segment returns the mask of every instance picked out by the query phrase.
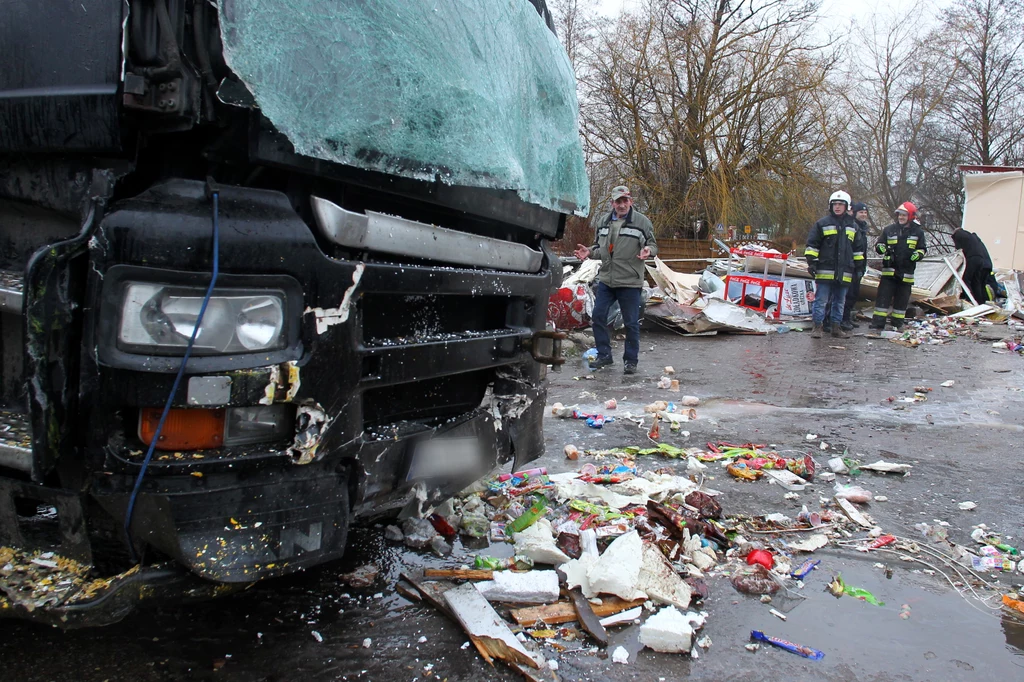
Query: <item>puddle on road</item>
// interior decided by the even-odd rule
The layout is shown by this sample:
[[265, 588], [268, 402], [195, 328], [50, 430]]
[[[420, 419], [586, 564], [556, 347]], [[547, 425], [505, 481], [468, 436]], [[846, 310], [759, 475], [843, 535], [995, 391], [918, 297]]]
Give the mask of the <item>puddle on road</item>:
[[[788, 620], [784, 622], [767, 613], [771, 605], [762, 605], [758, 599], [737, 594], [722, 580], [715, 580], [708, 630], [717, 647], [708, 652], [706, 665], [716, 665], [713, 659], [736, 652], [746, 655], [744, 665], [789, 676], [799, 669], [836, 680], [855, 669], [860, 680], [876, 675], [885, 679], [962, 679], [974, 674], [997, 674], [1003, 679], [1020, 679], [1024, 672], [1024, 626], [972, 600], [970, 604], [944, 583], [943, 577], [912, 572], [923, 567], [888, 557], [879, 562], [893, 569], [893, 577], [887, 580], [885, 570], [872, 567], [881, 555], [860, 558], [849, 552], [819, 551], [813, 555], [823, 563], [809, 576], [801, 593], [808, 598], [788, 609]], [[820, 662], [807, 661], [787, 652], [765, 647], [751, 655], [742, 648], [751, 629], [763, 630], [767, 634], [822, 650], [827, 656]], [[833, 576], [841, 573], [847, 584], [871, 591], [885, 606], [877, 606], [846, 596], [837, 599], [825, 590]], [[998, 597], [988, 603], [998, 606]]]

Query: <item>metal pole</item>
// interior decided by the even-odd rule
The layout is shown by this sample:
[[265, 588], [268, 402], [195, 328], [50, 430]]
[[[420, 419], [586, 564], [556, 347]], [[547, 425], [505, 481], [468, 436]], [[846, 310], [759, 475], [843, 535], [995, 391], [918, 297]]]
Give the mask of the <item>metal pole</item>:
[[971, 291], [947, 257], [943, 257], [942, 260], [951, 271], [953, 275], [959, 283], [971, 302], [976, 306], [980, 305], [975, 299]]

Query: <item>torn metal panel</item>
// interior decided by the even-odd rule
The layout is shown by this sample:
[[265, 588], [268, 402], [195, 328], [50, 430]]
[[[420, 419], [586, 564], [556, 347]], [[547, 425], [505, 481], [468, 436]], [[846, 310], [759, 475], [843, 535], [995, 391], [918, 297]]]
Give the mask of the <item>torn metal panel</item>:
[[357, 263], [352, 276], [352, 284], [345, 292], [338, 307], [334, 308], [307, 308], [303, 314], [315, 314], [317, 334], [322, 334], [334, 325], [343, 323], [347, 321], [351, 312], [352, 300], [365, 270], [365, 263]]
[[296, 416], [296, 434], [292, 446], [287, 450], [295, 464], [302, 465], [309, 464], [317, 459], [317, 453], [322, 441], [323, 435], [332, 421], [320, 405], [300, 406]]
[[269, 366], [269, 377], [264, 389], [264, 394], [258, 402], [263, 405], [272, 405], [275, 401], [282, 402], [293, 402], [301, 385], [301, 369], [296, 361], [291, 361], [278, 365]]

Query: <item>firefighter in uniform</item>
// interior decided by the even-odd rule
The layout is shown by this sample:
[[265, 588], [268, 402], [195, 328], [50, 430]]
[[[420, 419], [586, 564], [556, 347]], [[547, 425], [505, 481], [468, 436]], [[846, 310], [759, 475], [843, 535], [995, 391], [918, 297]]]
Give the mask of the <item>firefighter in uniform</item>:
[[836, 191], [829, 199], [829, 214], [816, 222], [809, 232], [804, 253], [808, 266], [808, 271], [815, 282], [815, 290], [812, 315], [814, 325], [812, 338], [821, 338], [825, 319], [829, 318], [831, 322], [831, 336], [848, 339], [849, 333], [841, 328], [846, 294], [854, 275], [855, 250], [859, 249], [863, 259], [864, 246], [858, 242], [856, 221], [848, 213], [851, 203], [850, 195], [843, 191]]
[[916, 265], [926, 254], [925, 234], [920, 224], [916, 220], [917, 207], [911, 202], [904, 202], [896, 211], [897, 222], [885, 227], [876, 244], [876, 250], [882, 257], [882, 274], [879, 285], [871, 324], [871, 328], [877, 330], [884, 329], [888, 316], [894, 329], [899, 330], [904, 325], [906, 312], [910, 299]]

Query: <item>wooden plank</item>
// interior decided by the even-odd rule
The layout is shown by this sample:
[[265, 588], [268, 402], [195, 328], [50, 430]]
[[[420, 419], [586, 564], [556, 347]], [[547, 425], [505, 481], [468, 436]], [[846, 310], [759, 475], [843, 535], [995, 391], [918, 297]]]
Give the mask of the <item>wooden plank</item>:
[[493, 608], [472, 584], [466, 583], [446, 591], [443, 596], [449, 609], [466, 632], [477, 641], [490, 657], [513, 662], [536, 669], [540, 667], [537, 661], [530, 655]]
[[[578, 620], [576, 610], [573, 604], [569, 602], [559, 602], [554, 604], [535, 607], [529, 607], [511, 610], [512, 617], [518, 624], [530, 626], [539, 621], [549, 624], [559, 624]], [[606, 617], [643, 604], [645, 600], [640, 600], [629, 602], [613, 596], [602, 597], [602, 604], [591, 604], [592, 612], [600, 618]]]
[[395, 586], [395, 590], [403, 597], [413, 602], [418, 602], [422, 600], [422, 596], [417, 592], [413, 586], [404, 580], [399, 580]]
[[870, 521], [859, 511], [854, 507], [852, 503], [845, 499], [836, 497], [835, 500], [838, 505], [845, 513], [849, 518], [861, 526], [867, 528], [871, 528], [874, 524]]
[[424, 578], [429, 579], [448, 579], [471, 580], [489, 580], [493, 579], [493, 570], [469, 569], [424, 569]]

